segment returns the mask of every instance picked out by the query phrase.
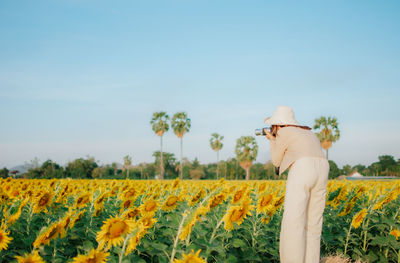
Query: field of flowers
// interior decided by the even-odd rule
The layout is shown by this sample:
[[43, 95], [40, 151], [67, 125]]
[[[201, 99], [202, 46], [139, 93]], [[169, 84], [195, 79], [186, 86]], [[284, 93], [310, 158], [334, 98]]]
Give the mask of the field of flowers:
[[[185, 181], [175, 180], [153, 181], [123, 180], [30, 180], [10, 179], [0, 179], [0, 262], [188, 262], [279, 262], [279, 233], [284, 199], [285, 181]], [[361, 258], [370, 262], [400, 262], [400, 180], [392, 181], [329, 181], [321, 244], [321, 255], [341, 253], [353, 259]]]

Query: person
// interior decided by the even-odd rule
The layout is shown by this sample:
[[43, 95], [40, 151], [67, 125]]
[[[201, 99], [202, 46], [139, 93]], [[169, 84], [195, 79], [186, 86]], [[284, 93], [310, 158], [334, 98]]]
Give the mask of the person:
[[322, 151], [321, 145], [319, 140], [309, 127], [300, 125], [295, 119], [293, 110], [287, 106], [279, 106], [274, 112], [272, 116], [265, 119], [265, 123], [272, 126], [270, 130], [264, 129], [267, 138], [270, 142], [270, 149], [271, 159], [274, 166], [279, 168], [279, 176], [286, 170], [289, 169], [288, 177], [286, 183], [286, 188], [284, 204], [284, 210], [281, 225], [280, 240], [279, 247], [280, 259], [282, 263], [318, 263], [320, 260], [320, 243], [325, 202], [329, 169], [329, 164]]

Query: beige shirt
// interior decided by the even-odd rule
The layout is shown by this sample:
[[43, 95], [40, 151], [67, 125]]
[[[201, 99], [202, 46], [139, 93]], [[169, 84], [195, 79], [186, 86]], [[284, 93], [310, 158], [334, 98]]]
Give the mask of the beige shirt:
[[280, 168], [279, 174], [281, 174], [293, 163], [300, 158], [305, 157], [320, 157], [325, 158], [324, 154], [323, 154], [320, 142], [316, 135], [310, 130], [294, 127], [284, 127], [279, 129], [277, 135], [274, 139], [270, 140], [271, 151], [271, 158], [273, 165]]

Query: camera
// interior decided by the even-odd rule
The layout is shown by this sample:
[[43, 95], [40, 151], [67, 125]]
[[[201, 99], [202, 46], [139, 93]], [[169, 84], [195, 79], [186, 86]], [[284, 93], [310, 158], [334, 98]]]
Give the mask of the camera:
[[258, 136], [264, 136], [266, 135], [265, 130], [267, 130], [271, 131], [271, 127], [266, 127], [259, 129], [255, 129], [255, 135]]

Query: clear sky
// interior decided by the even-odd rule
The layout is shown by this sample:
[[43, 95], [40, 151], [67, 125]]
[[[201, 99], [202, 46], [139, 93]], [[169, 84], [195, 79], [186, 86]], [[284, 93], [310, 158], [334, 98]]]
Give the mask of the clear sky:
[[[252, 1], [192, 0], [95, 1], [75, 0], [23, 1], [1, 0], [0, 8], [0, 168], [18, 165], [38, 157], [42, 162], [49, 158], [63, 165], [75, 158], [93, 156], [103, 164], [123, 161], [123, 155], [132, 155], [134, 164], [153, 161], [152, 152], [159, 150], [159, 138], [152, 132], [149, 122], [154, 111], [167, 111], [171, 117], [177, 111], [186, 111], [193, 122], [191, 131], [183, 137], [184, 156], [192, 160], [196, 157], [203, 163], [214, 162], [217, 156], [209, 147], [210, 133], [217, 132], [225, 137], [220, 159], [233, 158], [236, 139], [243, 135], [254, 135], [254, 129], [264, 127], [263, 119], [271, 114], [279, 104], [293, 107], [298, 122], [312, 127], [315, 118], [322, 116], [335, 116], [338, 120], [342, 138], [330, 148], [330, 158], [340, 165], [370, 164], [383, 154], [393, 155], [396, 159], [400, 158], [400, 1], [279, 1], [257, 0]], [[171, 130], [165, 135], [164, 150], [179, 155], [179, 141]], [[265, 138], [257, 138], [259, 149], [257, 161], [266, 162], [269, 158], [269, 144]]]

